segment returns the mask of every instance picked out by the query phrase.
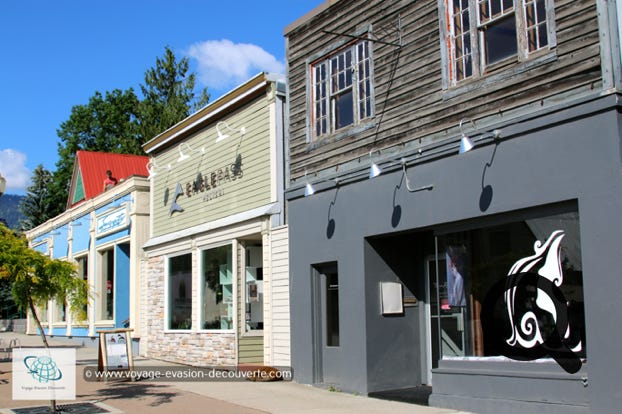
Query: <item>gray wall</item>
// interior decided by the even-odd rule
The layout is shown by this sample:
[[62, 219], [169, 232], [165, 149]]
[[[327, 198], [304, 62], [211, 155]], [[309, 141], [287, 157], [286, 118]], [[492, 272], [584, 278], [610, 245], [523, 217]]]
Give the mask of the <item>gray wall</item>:
[[[534, 389], [532, 401], [547, 401], [536, 408], [548, 407], [549, 412], [564, 412], [567, 407], [555, 405], [567, 400], [581, 412], [582, 406], [589, 405], [589, 412], [602, 413], [616, 412], [622, 401], [620, 390], [618, 354], [622, 336], [619, 326], [619, 299], [622, 295], [622, 276], [619, 269], [622, 199], [621, 154], [619, 120], [615, 99], [611, 96], [506, 128], [499, 146], [485, 145], [459, 156], [454, 155], [407, 169], [412, 187], [433, 183], [433, 191], [410, 193], [401, 185], [402, 171], [386, 172], [377, 178], [318, 193], [308, 198], [299, 198], [295, 192], [289, 193], [292, 342], [292, 361], [298, 382], [310, 383], [312, 379], [310, 276], [310, 264], [334, 261], [339, 262], [342, 362], [337, 366], [342, 380], [340, 388], [346, 391], [366, 393], [391, 384], [382, 369], [382, 360], [393, 370], [399, 360], [387, 357], [386, 342], [394, 339], [397, 347], [414, 342], [414, 348], [403, 352], [399, 358], [416, 358], [394, 374], [407, 381], [417, 381], [416, 377], [405, 372], [421, 362], [414, 355], [420, 345], [415, 337], [417, 329], [395, 335], [403, 327], [400, 318], [378, 318], [377, 281], [399, 277], [398, 272], [389, 268], [369, 237], [418, 229], [569, 200], [578, 200], [580, 218], [588, 361], [579, 373], [570, 376], [554, 365], [538, 364], [539, 375], [551, 379], [535, 381], [529, 373], [500, 381], [477, 364], [456, 365], [444, 362], [435, 376], [432, 403], [472, 410], [494, 411], [494, 392], [509, 396], [518, 388]], [[483, 186], [490, 186], [492, 196], [488, 205], [479, 204]], [[473, 390], [465, 396], [456, 395], [460, 388]], [[327, 232], [330, 220], [334, 220], [334, 232]], [[400, 219], [396, 221], [396, 205], [401, 209]], [[506, 391], [495, 390], [492, 383]], [[587, 376], [587, 387], [581, 380]], [[410, 317], [408, 309], [403, 321]]]

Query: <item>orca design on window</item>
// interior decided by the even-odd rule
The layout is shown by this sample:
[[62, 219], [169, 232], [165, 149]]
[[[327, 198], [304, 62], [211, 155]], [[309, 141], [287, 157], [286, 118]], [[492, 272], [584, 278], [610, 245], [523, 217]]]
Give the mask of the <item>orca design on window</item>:
[[432, 276], [431, 280], [436, 298], [432, 303], [433, 353], [443, 359], [505, 357], [512, 360], [529, 361], [544, 359], [553, 360], [569, 373], [577, 373], [586, 357], [586, 345], [579, 215], [576, 209], [564, 209], [551, 214], [525, 213], [522, 219], [489, 226], [439, 235], [436, 258], [438, 273]]

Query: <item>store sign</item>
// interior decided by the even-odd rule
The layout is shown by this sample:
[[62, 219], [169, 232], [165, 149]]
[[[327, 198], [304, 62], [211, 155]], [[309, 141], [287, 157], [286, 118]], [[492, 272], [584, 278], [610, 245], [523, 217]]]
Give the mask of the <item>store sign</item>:
[[[202, 195], [201, 201], [208, 202], [225, 195], [225, 189], [222, 185], [237, 181], [243, 178], [242, 160], [242, 155], [238, 153], [233, 164], [204, 173], [199, 173], [193, 181], [186, 182], [185, 184], [179, 183], [176, 184], [175, 191], [170, 204], [169, 211], [169, 216], [171, 216], [176, 212], [183, 212], [183, 198], [190, 198], [198, 195]], [[165, 194], [164, 205], [168, 205], [168, 190]]]
[[96, 235], [99, 236], [123, 229], [129, 225], [129, 219], [127, 209], [124, 207], [122, 208], [101, 216], [97, 218], [96, 225]]
[[580, 327], [574, 325], [570, 317], [569, 307], [571, 302], [564, 295], [560, 288], [564, 281], [560, 256], [561, 244], [565, 234], [561, 229], [553, 232], [544, 243], [536, 242], [534, 249], [535, 254], [516, 261], [505, 278], [499, 281], [486, 296], [481, 313], [484, 332], [504, 356], [515, 360], [532, 361], [551, 356], [567, 373], [575, 373], [582, 367], [582, 361], [578, 355], [583, 349], [584, 345], [578, 332]]

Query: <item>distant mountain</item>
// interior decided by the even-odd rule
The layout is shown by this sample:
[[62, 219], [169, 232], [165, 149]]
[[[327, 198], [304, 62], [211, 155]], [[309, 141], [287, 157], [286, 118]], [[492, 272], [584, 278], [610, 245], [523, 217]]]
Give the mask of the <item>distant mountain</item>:
[[24, 219], [24, 217], [19, 210], [19, 205], [24, 196], [14, 195], [9, 194], [5, 194], [0, 197], [0, 220], [4, 220], [9, 228], [15, 229], [19, 229], [19, 222]]

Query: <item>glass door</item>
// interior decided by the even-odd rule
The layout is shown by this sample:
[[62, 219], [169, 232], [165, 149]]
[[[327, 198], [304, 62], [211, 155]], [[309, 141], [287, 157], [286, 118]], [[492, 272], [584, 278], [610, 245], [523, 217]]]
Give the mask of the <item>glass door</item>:
[[436, 260], [435, 256], [429, 256], [426, 261], [426, 311], [427, 361], [427, 372], [424, 376], [428, 385], [432, 385], [432, 370], [438, 367], [438, 362], [442, 357], [465, 356], [465, 341], [464, 322], [465, 312], [464, 301], [460, 294], [462, 290], [460, 277], [450, 259], [443, 255]]

